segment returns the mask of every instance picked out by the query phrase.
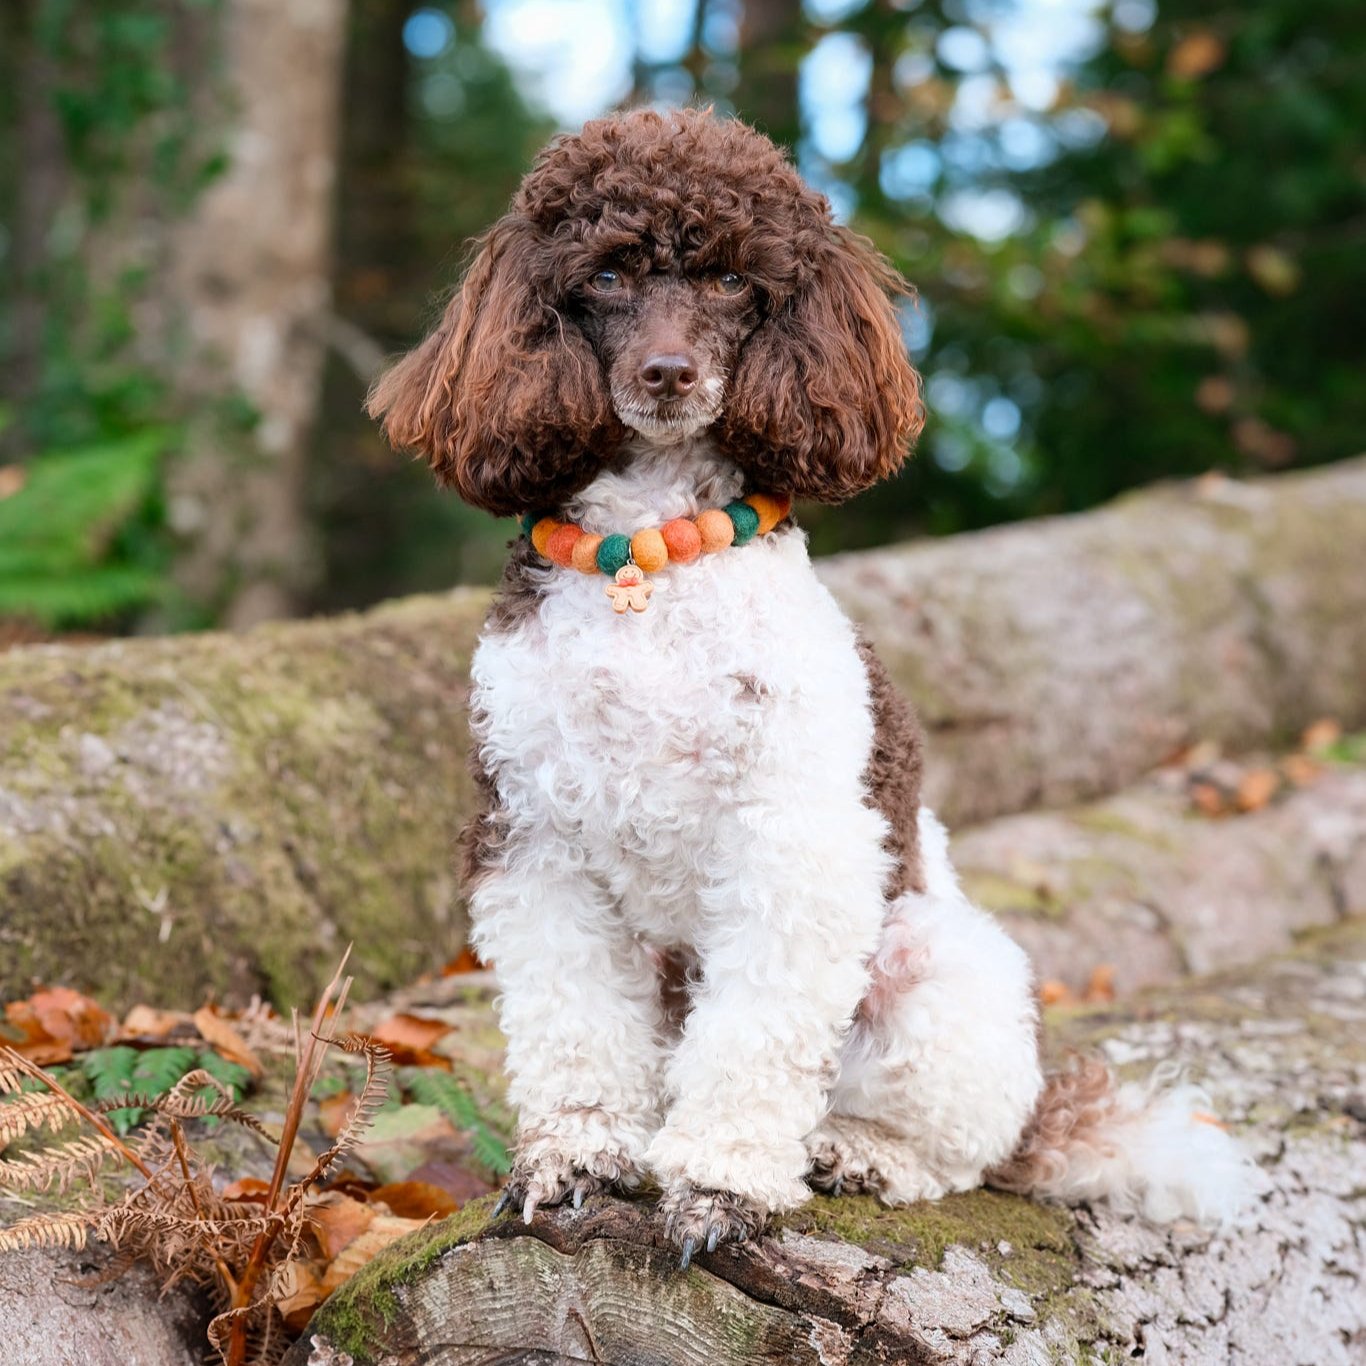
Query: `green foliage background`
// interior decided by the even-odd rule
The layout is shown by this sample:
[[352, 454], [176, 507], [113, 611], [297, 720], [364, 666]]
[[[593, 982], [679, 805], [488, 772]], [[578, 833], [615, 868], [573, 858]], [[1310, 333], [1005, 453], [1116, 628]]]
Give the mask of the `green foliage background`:
[[[804, 170], [896, 260], [923, 298], [906, 331], [927, 379], [932, 421], [905, 475], [838, 511], [803, 511], [819, 551], [1087, 507], [1139, 483], [1216, 468], [1250, 474], [1355, 455], [1365, 421], [1366, 9], [1355, 1], [1098, 0], [1094, 43], [1068, 67], [1046, 108], [1023, 101], [1012, 85], [1010, 25], [1022, 12], [1047, 25], [1053, 12], [1028, 0], [697, 0], [690, 38], [673, 59], [637, 62], [629, 100], [699, 100], [752, 119], [792, 146]], [[0, 476], [0, 616], [26, 616], [49, 628], [130, 625], [168, 594], [171, 551], [162, 492], [182, 419], [174, 375], [142, 345], [138, 320], [156, 288], [156, 259], [106, 250], [128, 224], [183, 215], [225, 164], [226, 150], [194, 114], [196, 85], [219, 79], [217, 33], [227, 0], [27, 0], [0, 15], [0, 208], [11, 225], [23, 217], [25, 122], [44, 115], [59, 135], [70, 178], [37, 258], [20, 259], [21, 231], [1, 237], [16, 267], [0, 290], [0, 357], [11, 421], [0, 433], [0, 463], [25, 467], [20, 487]], [[415, 56], [402, 41], [414, 4], [353, 0], [345, 71], [335, 276], [336, 313], [387, 352], [412, 344], [458, 276], [467, 240], [496, 217], [553, 121], [485, 39], [485, 16], [474, 0], [441, 0], [452, 40], [432, 56]], [[393, 594], [494, 577], [508, 531], [431, 489], [427, 474], [386, 450], [360, 411], [366, 379], [335, 358], [327, 372], [308, 507], [325, 559], [314, 610], [356, 606]], [[823, 161], [812, 133], [811, 55], [835, 37], [867, 68], [859, 144], [840, 162]], [[996, 195], [1010, 231], [983, 234], [960, 209], [966, 198]], [[23, 357], [17, 341], [32, 301], [41, 302], [41, 345]], [[964, 93], [994, 82], [990, 118], [964, 120]], [[252, 422], [225, 389], [224, 421]], [[955, 56], [968, 34], [984, 55], [973, 63]], [[51, 77], [36, 83], [16, 53]]]

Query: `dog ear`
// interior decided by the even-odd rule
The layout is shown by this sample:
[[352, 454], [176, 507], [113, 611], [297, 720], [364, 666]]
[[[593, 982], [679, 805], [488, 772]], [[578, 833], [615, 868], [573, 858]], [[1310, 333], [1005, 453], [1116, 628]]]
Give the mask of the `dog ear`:
[[839, 502], [898, 470], [924, 421], [920, 378], [908, 359], [891, 296], [908, 293], [906, 284], [869, 241], [839, 226], [829, 229], [812, 265], [810, 277], [754, 334], [743, 348], [719, 431], [723, 444], [759, 488], [823, 502]]
[[564, 496], [582, 486], [623, 437], [596, 356], [580, 330], [537, 294], [537, 283], [548, 275], [534, 229], [522, 217], [511, 213], [491, 229], [437, 327], [421, 344], [378, 379], [369, 396], [366, 411], [380, 420], [391, 443], [426, 455], [440, 482], [453, 487], [468, 503], [502, 516], [554, 507]]

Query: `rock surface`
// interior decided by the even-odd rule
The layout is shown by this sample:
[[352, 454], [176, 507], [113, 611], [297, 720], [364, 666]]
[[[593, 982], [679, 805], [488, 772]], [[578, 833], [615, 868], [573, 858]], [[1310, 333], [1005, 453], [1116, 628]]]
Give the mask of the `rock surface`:
[[1175, 1063], [1200, 1079], [1258, 1161], [1260, 1190], [1240, 1228], [1214, 1236], [1186, 1225], [1160, 1230], [1100, 1209], [1071, 1211], [983, 1191], [889, 1212], [864, 1197], [814, 1201], [754, 1247], [700, 1255], [689, 1272], [678, 1271], [648, 1202], [595, 1198], [581, 1211], [541, 1212], [529, 1229], [514, 1220], [487, 1225], [487, 1201], [390, 1247], [322, 1307], [286, 1366], [597, 1362], [726, 1365], [776, 1361], [836, 1366], [890, 1362], [960, 1364], [1145, 1361], [1190, 1366], [1352, 1366], [1366, 1358], [1366, 1185], [1366, 923], [1357, 921], [1317, 935], [1291, 956], [1051, 1021], [1054, 1041], [1102, 1050], [1125, 1075]]

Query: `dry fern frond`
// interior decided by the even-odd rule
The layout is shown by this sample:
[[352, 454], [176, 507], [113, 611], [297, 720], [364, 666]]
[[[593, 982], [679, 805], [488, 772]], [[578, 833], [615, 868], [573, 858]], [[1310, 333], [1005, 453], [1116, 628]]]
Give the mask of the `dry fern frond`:
[[365, 1078], [350, 1116], [339, 1132], [332, 1146], [320, 1155], [310, 1173], [294, 1186], [290, 1196], [291, 1203], [296, 1203], [311, 1186], [315, 1184], [337, 1160], [354, 1147], [371, 1124], [388, 1097], [392, 1072], [391, 1053], [385, 1046], [364, 1035], [350, 1034], [328, 1041], [349, 1053], [363, 1055], [366, 1068]]
[[184, 1119], [214, 1117], [248, 1127], [273, 1144], [278, 1140], [254, 1115], [237, 1107], [231, 1098], [208, 1099], [194, 1096], [176, 1098], [170, 1093], [157, 1096], [140, 1093], [130, 1093], [124, 1096], [97, 1101], [90, 1106], [95, 1113], [106, 1114], [116, 1110], [135, 1108]]
[[60, 1191], [66, 1191], [73, 1180], [81, 1176], [92, 1180], [116, 1149], [102, 1136], [96, 1135], [81, 1138], [11, 1160], [0, 1159], [0, 1184], [16, 1190], [46, 1191], [55, 1183]]
[[0, 1229], [0, 1253], [23, 1250], [29, 1248], [60, 1248], [78, 1251], [85, 1248], [91, 1224], [91, 1215], [83, 1212], [61, 1214], [44, 1214], [23, 1219], [5, 1229]]
[[225, 1358], [231, 1349], [235, 1337], [251, 1366], [278, 1366], [292, 1342], [271, 1299], [267, 1296], [241, 1308], [227, 1310], [213, 1319], [208, 1328], [208, 1340]]
[[62, 1098], [54, 1093], [33, 1091], [19, 1094], [13, 1100], [0, 1104], [0, 1150], [28, 1132], [46, 1128], [55, 1134], [74, 1123], [78, 1117]]

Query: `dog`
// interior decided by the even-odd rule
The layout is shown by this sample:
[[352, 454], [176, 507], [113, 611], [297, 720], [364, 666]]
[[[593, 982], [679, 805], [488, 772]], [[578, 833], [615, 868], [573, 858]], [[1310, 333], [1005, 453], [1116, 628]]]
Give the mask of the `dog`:
[[438, 478], [479, 509], [526, 518], [472, 661], [471, 728], [481, 810], [465, 832], [463, 861], [476, 949], [495, 965], [519, 1143], [503, 1199], [530, 1222], [537, 1208], [657, 1181], [667, 1232], [683, 1255], [746, 1239], [817, 1191], [868, 1191], [895, 1205], [982, 1185], [1074, 1201], [1102, 1197], [1155, 1219], [1222, 1219], [1241, 1201], [1247, 1164], [1192, 1087], [1119, 1087], [1103, 1063], [1084, 1060], [1044, 1077], [1031, 968], [1022, 950], [958, 888], [941, 825], [920, 803], [921, 732], [879, 661], [815, 576], [790, 500], [837, 504], [898, 470], [923, 422], [920, 381], [907, 356], [895, 302], [907, 287], [869, 242], [842, 226], [771, 141], [740, 122], [693, 110], [607, 116], [550, 143], [487, 235], [434, 331], [378, 381], [368, 404], [394, 445], [425, 454]]

